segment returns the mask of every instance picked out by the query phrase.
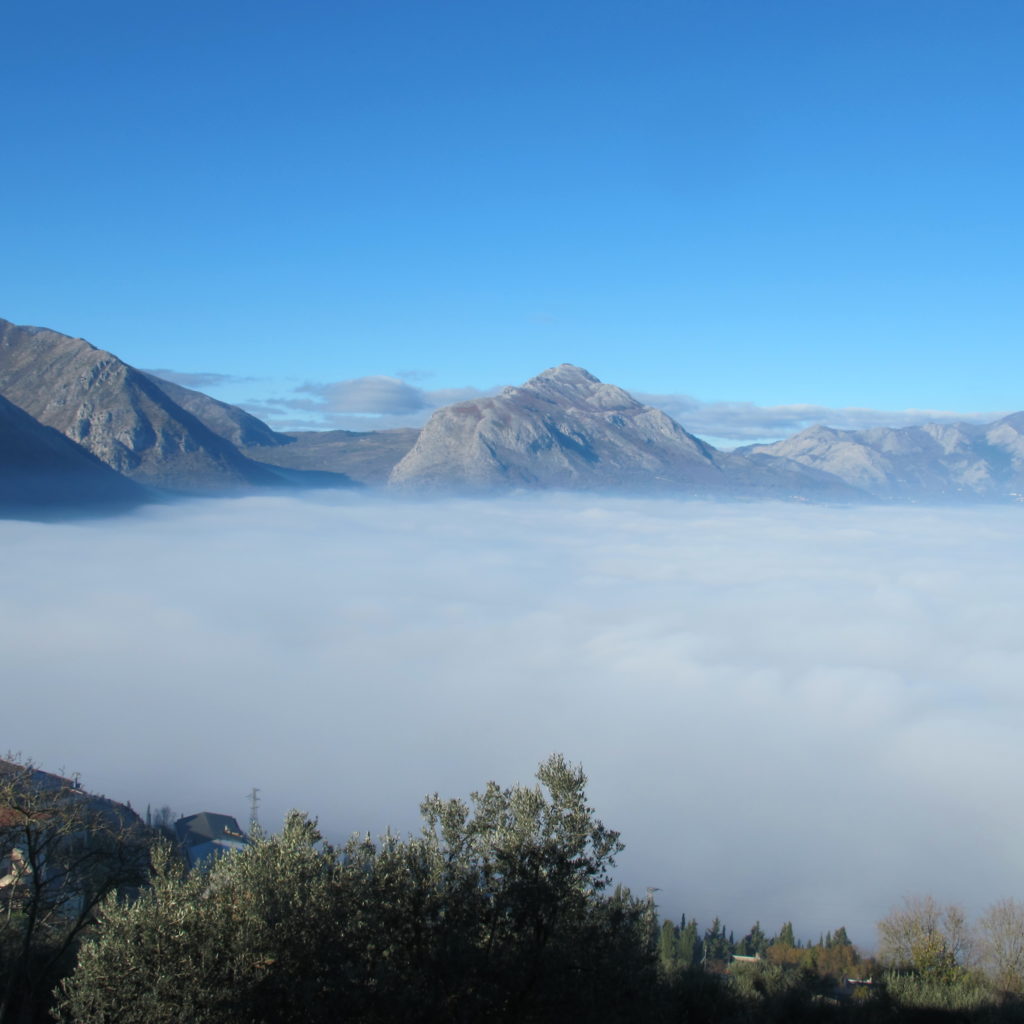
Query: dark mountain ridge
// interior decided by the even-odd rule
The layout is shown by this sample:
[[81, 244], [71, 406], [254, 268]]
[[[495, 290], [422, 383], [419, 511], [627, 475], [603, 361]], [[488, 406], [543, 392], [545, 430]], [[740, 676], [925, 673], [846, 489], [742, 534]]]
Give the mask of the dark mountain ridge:
[[17, 406], [0, 396], [0, 513], [33, 517], [65, 512], [109, 512], [131, 508], [150, 500], [150, 495], [144, 488], [116, 472], [83, 448], [57, 431], [38, 422]]
[[247, 486], [276, 486], [281, 482], [271, 471], [244, 458], [236, 448], [171, 399], [145, 375], [114, 356], [84, 341], [41, 328], [21, 327], [0, 320], [0, 394], [40, 422], [61, 432], [118, 472], [138, 482], [173, 491], [215, 491]]

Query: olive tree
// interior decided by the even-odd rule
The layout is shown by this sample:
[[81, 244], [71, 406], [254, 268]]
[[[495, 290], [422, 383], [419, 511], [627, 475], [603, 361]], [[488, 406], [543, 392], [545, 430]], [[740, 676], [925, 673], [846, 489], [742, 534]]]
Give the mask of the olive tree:
[[654, 965], [645, 905], [624, 893], [605, 895], [614, 856], [622, 847], [617, 834], [603, 826], [586, 802], [583, 771], [555, 755], [538, 768], [537, 785], [502, 788], [493, 782], [467, 802], [431, 796], [422, 803], [423, 831], [416, 837], [355, 837], [339, 851], [323, 843], [314, 823], [293, 812], [280, 835], [261, 838], [247, 849], [185, 876], [175, 871], [166, 857], [158, 862], [152, 890], [133, 903], [111, 899], [103, 907], [95, 940], [82, 948], [76, 973], [62, 986], [60, 1020], [78, 1024], [361, 1020], [365, 1021], [594, 1020], [628, 1019], [649, 991]]
[[101, 910], [96, 940], [83, 945], [75, 973], [62, 984], [58, 1016], [61, 1020], [164, 1024], [189, 1021], [198, 1022], [319, 1020], [315, 1010], [325, 1002], [320, 986], [330, 987], [327, 965], [331, 942], [323, 927], [331, 918], [331, 887], [339, 863], [331, 848], [318, 848], [320, 836], [312, 822], [293, 812], [280, 835], [186, 874], [167, 844], [154, 850], [152, 885], [134, 901], [110, 899]]

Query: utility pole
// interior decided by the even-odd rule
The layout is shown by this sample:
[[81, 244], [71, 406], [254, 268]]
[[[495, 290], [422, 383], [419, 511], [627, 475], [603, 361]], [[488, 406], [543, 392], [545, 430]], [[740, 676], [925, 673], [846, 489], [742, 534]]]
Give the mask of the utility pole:
[[248, 795], [250, 802], [250, 815], [249, 830], [250, 836], [256, 836], [260, 834], [261, 830], [258, 818], [259, 798], [259, 789], [254, 787]]

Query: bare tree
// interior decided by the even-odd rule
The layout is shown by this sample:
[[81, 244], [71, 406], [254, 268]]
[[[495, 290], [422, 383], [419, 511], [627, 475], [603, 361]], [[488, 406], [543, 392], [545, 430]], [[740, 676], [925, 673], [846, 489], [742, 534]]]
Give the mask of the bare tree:
[[30, 762], [0, 761], [0, 956], [0, 1024], [17, 1019], [28, 1020], [47, 999], [82, 933], [92, 923], [97, 906], [108, 893], [141, 884], [147, 875], [148, 838], [137, 816], [127, 808], [83, 792], [74, 781], [36, 770]]
[[979, 961], [997, 986], [1004, 991], [1020, 995], [1024, 990], [1024, 905], [1011, 899], [1004, 899], [991, 906], [979, 921]]
[[941, 906], [930, 896], [905, 898], [904, 906], [893, 910], [878, 925], [880, 959], [896, 967], [912, 968], [923, 973], [947, 973], [970, 963], [973, 950], [973, 940], [963, 910], [955, 905]]

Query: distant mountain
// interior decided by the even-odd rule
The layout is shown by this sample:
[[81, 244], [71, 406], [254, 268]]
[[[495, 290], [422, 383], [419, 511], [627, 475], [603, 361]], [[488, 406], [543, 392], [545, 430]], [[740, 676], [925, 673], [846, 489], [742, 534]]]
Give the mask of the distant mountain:
[[361, 432], [342, 430], [290, 432], [284, 435], [291, 443], [283, 446], [255, 445], [241, 449], [248, 458], [274, 466], [280, 470], [317, 471], [340, 474], [360, 484], [372, 486], [385, 484], [392, 469], [412, 447], [421, 432], [413, 427]]
[[1024, 413], [1016, 413], [989, 425], [929, 423], [919, 426], [862, 430], [839, 430], [822, 426], [811, 427], [784, 441], [739, 449], [740, 453], [780, 457], [829, 473], [875, 496], [883, 499], [943, 501], [1020, 499], [1024, 494]]
[[146, 375], [87, 342], [38, 327], [19, 327], [0, 319], [0, 394], [43, 424], [55, 428], [114, 469], [135, 481], [173, 491], [214, 492], [250, 486], [280, 486], [283, 479], [269, 468], [247, 459], [231, 444], [171, 398]]
[[90, 512], [126, 509], [150, 500], [145, 489], [117, 473], [83, 448], [57, 431], [38, 422], [11, 402], [0, 396], [0, 515], [42, 515], [80, 511]]
[[563, 364], [538, 375], [520, 387], [506, 387], [499, 395], [460, 402], [434, 412], [410, 451], [395, 467], [390, 476], [391, 485], [443, 489], [490, 489], [496, 486], [545, 487], [617, 487], [663, 481], [671, 486], [684, 477], [699, 487], [716, 487], [723, 477], [713, 450], [661, 412], [637, 402], [621, 389], [604, 383], [579, 367]]
[[562, 363], [518, 387], [508, 387], [498, 395], [458, 403], [435, 412], [408, 454], [394, 467], [389, 480], [393, 487], [435, 490], [487, 490], [510, 487], [663, 491], [701, 495], [745, 495], [854, 497], [856, 492], [837, 480], [797, 465], [722, 453], [693, 436], [664, 413], [637, 401], [619, 387], [603, 383], [582, 368]]
[[440, 492], [485, 492], [510, 488], [602, 490], [752, 498], [768, 497], [850, 501], [1024, 500], [1024, 411], [987, 425], [958, 423], [857, 431], [815, 426], [785, 441], [722, 452], [700, 440], [665, 414], [574, 365], [562, 364], [495, 396], [461, 402], [436, 411], [422, 430], [278, 432], [244, 410], [135, 368], [85, 341], [42, 328], [18, 326], [0, 319], [0, 509], [123, 506], [145, 500], [148, 488], [181, 493], [225, 493], [253, 487], [330, 487], [362, 485]]

